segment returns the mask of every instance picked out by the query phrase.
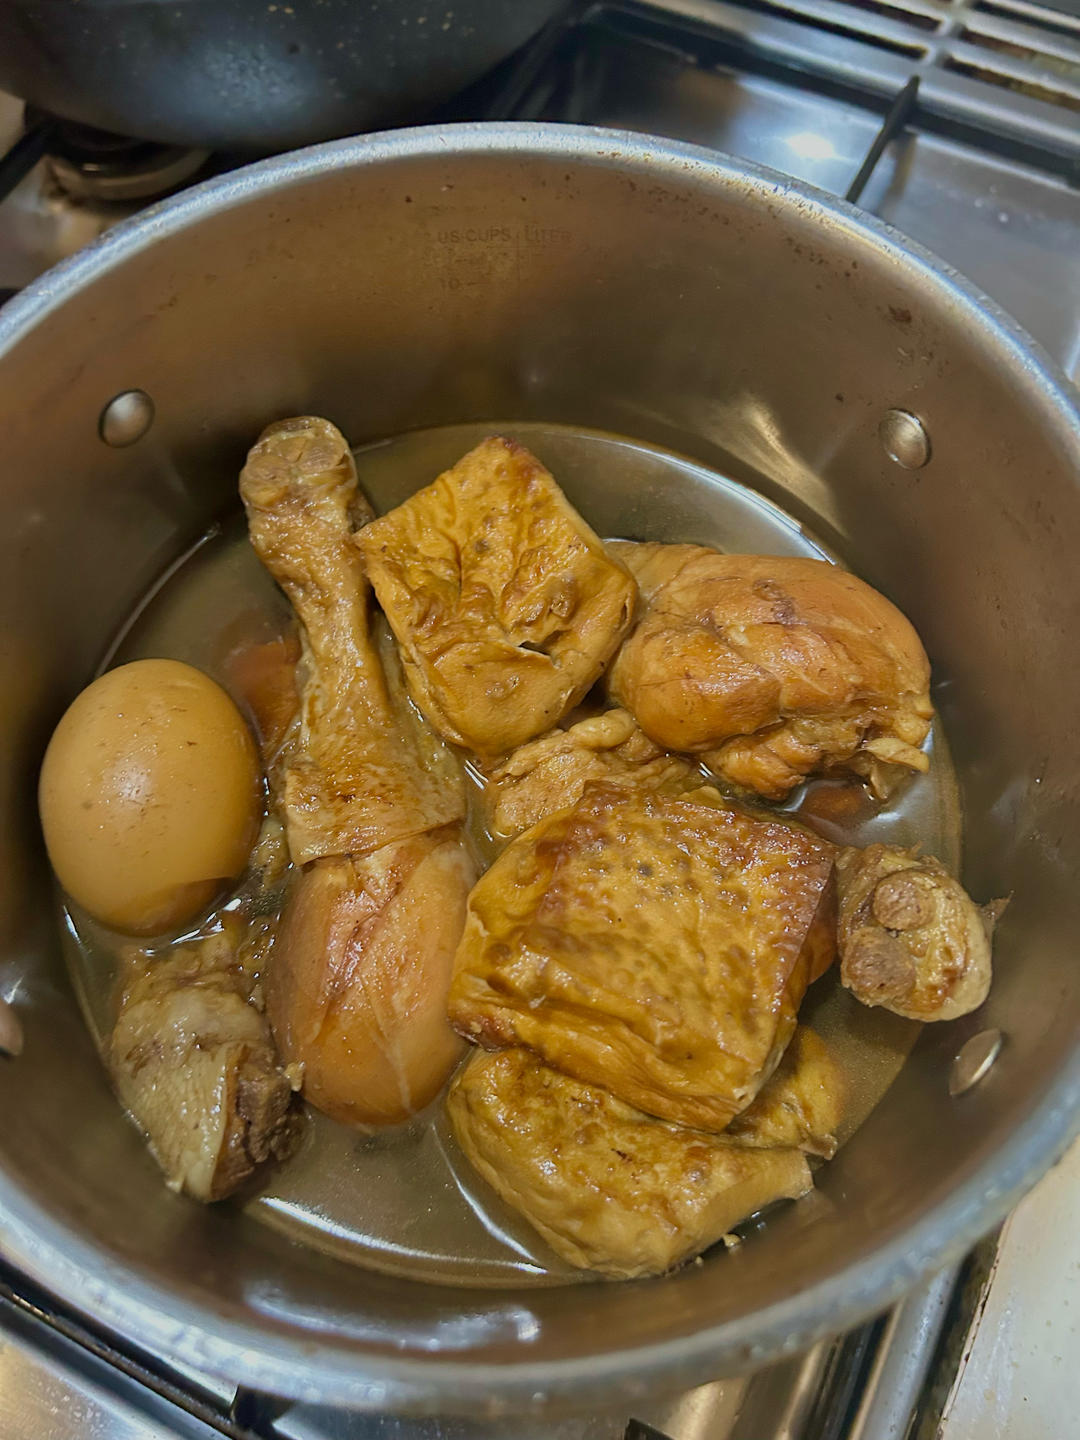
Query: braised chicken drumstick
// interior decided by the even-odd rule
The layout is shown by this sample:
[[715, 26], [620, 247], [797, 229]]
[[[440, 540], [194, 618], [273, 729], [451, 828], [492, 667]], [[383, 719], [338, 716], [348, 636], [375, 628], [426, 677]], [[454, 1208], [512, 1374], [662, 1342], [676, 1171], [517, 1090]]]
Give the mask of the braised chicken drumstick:
[[444, 1014], [451, 967], [475, 871], [460, 826], [465, 809], [461, 769], [396, 688], [395, 657], [379, 645], [370, 621], [370, 593], [355, 540], [355, 526], [372, 515], [358, 490], [353, 459], [342, 434], [324, 419], [301, 417], [268, 427], [250, 454], [240, 480], [253, 546], [292, 602], [301, 626], [301, 709], [298, 733], [286, 746], [282, 803], [293, 862], [304, 867], [289, 889], [267, 979], [267, 1010], [283, 1057], [304, 1066], [303, 1092], [319, 1109], [344, 1122], [384, 1124], [398, 1122], [431, 1101], [462, 1052]]
[[291, 602], [302, 630], [300, 731], [285, 771], [282, 802], [292, 859], [298, 866], [326, 855], [362, 855], [387, 844], [461, 819], [465, 811], [461, 777], [445, 752], [439, 755], [392, 700], [370, 623], [370, 591], [354, 539], [355, 526], [374, 514], [358, 490], [354, 461], [344, 437], [329, 421], [301, 416], [269, 425], [249, 454], [239, 482], [254, 550]]

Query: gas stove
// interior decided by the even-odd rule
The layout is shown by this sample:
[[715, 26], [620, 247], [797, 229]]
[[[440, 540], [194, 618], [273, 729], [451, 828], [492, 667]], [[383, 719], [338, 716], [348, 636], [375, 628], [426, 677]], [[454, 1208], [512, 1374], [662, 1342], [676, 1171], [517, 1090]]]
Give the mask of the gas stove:
[[[773, 167], [861, 205], [936, 251], [1003, 304], [1080, 383], [1080, 0], [604, 0], [572, 6], [527, 48], [428, 120], [536, 119], [619, 127], [690, 141]], [[1070, 1346], [1068, 1276], [1080, 1272], [1080, 1246], [1069, 1218], [1080, 1190], [1080, 1153], [1074, 1152], [1008, 1223], [963, 1262], [866, 1327], [767, 1370], [617, 1413], [528, 1421], [409, 1420], [287, 1404], [196, 1373], [166, 1370], [153, 1356], [132, 1352], [0, 1268], [0, 1433], [7, 1440], [100, 1436], [104, 1440], [231, 1436], [236, 1440], [690, 1440], [947, 1440], [1071, 1433], [1080, 1401], [1076, 1378], [1052, 1367]], [[0, 99], [0, 300], [153, 199], [237, 164], [237, 158], [106, 136], [24, 111], [19, 101]], [[1052, 1226], [1056, 1266], [1039, 1265], [1040, 1244]], [[1008, 1384], [1001, 1371], [1030, 1355], [1031, 1370]], [[1012, 1428], [1021, 1399], [1032, 1418], [1033, 1429]]]
[[[634, 129], [697, 143], [775, 168], [861, 204], [957, 266], [1013, 314], [1076, 376], [1080, 367], [1080, 0], [693, 0], [582, 2], [541, 33], [531, 45], [427, 120], [540, 119]], [[237, 157], [127, 141], [37, 115], [24, 117], [21, 103], [0, 95], [0, 147], [15, 147], [0, 166], [0, 290], [14, 290], [153, 198], [239, 163]]]

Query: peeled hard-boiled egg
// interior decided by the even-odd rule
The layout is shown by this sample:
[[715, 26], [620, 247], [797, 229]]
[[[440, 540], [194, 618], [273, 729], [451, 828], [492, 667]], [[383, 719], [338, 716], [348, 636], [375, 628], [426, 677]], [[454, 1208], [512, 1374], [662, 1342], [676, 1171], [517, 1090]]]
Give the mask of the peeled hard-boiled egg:
[[226, 692], [199, 670], [175, 660], [138, 660], [105, 673], [78, 695], [57, 726], [46, 752], [39, 783], [39, 809], [49, 858], [61, 885], [71, 897], [105, 925], [130, 934], [149, 935], [172, 929], [201, 912], [230, 879], [242, 872], [257, 831], [260, 805], [259, 769], [255, 747], [245, 720]]

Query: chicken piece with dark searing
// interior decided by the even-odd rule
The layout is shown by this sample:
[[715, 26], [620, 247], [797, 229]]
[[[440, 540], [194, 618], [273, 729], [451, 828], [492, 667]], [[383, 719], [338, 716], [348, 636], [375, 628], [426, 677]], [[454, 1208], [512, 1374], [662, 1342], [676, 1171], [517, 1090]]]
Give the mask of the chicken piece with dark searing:
[[285, 1157], [294, 1145], [296, 1130], [290, 1078], [278, 1060], [265, 1018], [249, 998], [250, 981], [236, 960], [230, 935], [222, 932], [159, 957], [138, 956], [132, 963], [107, 1051], [109, 1068], [120, 1098], [143, 1130], [170, 1186], [202, 1201], [218, 1201], [233, 1192], [265, 1162]]
[[929, 761], [921, 748], [932, 722], [928, 660], [914, 628], [893, 604], [856, 577], [826, 562], [807, 558], [725, 555], [701, 546], [612, 542], [608, 549], [635, 574], [645, 603], [642, 618], [618, 654], [609, 674], [609, 690], [659, 746], [699, 755], [719, 778], [768, 798], [779, 799], [810, 774], [846, 769], [866, 777], [877, 794], [885, 794], [903, 770], [926, 771]]
[[721, 1130], [754, 1099], [787, 1048], [806, 987], [834, 954], [833, 847], [812, 833], [778, 818], [756, 818], [730, 806], [708, 786], [678, 796], [592, 783], [574, 806], [547, 818], [514, 840], [473, 888], [451, 987], [449, 1016], [462, 1035], [487, 1047], [526, 1045], [553, 1066], [585, 1082], [604, 1086], [625, 1102], [660, 1118], [705, 1130]]
[[515, 750], [509, 757], [493, 766], [480, 767], [485, 784], [484, 801], [489, 830], [496, 840], [508, 840], [543, 818], [579, 801], [588, 783], [599, 782], [673, 793], [702, 785], [701, 770], [682, 757], [668, 754], [650, 741], [626, 710], [613, 709], [550, 733]]
[[269, 427], [252, 451], [240, 482], [255, 550], [289, 596], [302, 626], [300, 723], [290, 730], [280, 656], [266, 651], [253, 670], [252, 703], [262, 731], [259, 697], [282, 747], [270, 774], [273, 797], [284, 814], [292, 859], [301, 869], [289, 885], [264, 984], [273, 1033], [285, 1059], [302, 1067], [304, 1097], [329, 1115], [350, 1123], [393, 1124], [429, 1103], [456, 1063], [463, 1047], [446, 1019], [446, 997], [454, 954], [475, 872], [463, 835], [464, 785], [458, 762], [408, 703], [395, 649], [384, 627], [370, 617], [370, 593], [354, 538], [356, 522], [370, 517], [358, 495], [351, 454], [342, 435], [325, 420], [306, 416]]
[[444, 737], [488, 757], [502, 755], [557, 725], [597, 680], [632, 622], [637, 595], [634, 580], [569, 504], [551, 475], [533, 455], [512, 440], [489, 437], [430, 485], [359, 532], [357, 539], [371, 582], [401, 649], [410, 693], [429, 721]]
[[270, 425], [250, 452], [239, 485], [254, 550], [289, 598], [300, 622], [302, 647], [299, 732], [286, 757], [282, 801], [291, 855], [297, 865], [328, 855], [367, 853], [395, 841], [463, 818], [465, 794], [457, 764], [404, 708], [394, 706], [370, 623], [370, 592], [354, 540], [355, 525], [368, 521], [372, 512], [358, 492], [354, 463], [346, 441], [333, 425], [315, 417], [300, 417]]
[[838, 935], [842, 983], [866, 1005], [884, 1007], [902, 1016], [921, 1021], [950, 1020], [974, 1010], [985, 1001], [991, 982], [991, 935], [1005, 902], [978, 907], [938, 860], [896, 847], [875, 844], [863, 849], [842, 849], [837, 864], [839, 910]]
[[810, 1190], [813, 1182], [804, 1156], [796, 1148], [756, 1149], [731, 1143], [724, 1137], [681, 1128], [646, 1116], [598, 1086], [583, 1083], [545, 1065], [527, 1050], [509, 1049], [492, 1054], [477, 1052], [455, 1079], [446, 1107], [456, 1137], [471, 1164], [502, 1198], [523, 1215], [558, 1254], [572, 1264], [616, 1279], [660, 1274], [698, 1254], [754, 1212], [779, 1198], [797, 1198]]

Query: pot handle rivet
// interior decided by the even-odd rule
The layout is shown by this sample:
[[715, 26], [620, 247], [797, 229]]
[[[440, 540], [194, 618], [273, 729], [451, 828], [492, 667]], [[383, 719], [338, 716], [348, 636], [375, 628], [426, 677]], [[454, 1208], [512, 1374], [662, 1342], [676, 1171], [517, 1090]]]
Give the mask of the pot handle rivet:
[[992, 1028], [978, 1033], [967, 1040], [954, 1059], [949, 1076], [949, 1092], [953, 1097], [963, 1094], [985, 1077], [997, 1059], [1003, 1044], [1002, 1031]]
[[155, 415], [154, 403], [148, 394], [139, 388], [120, 392], [104, 406], [99, 419], [99, 436], [104, 443], [114, 448], [123, 448], [134, 444], [146, 434], [152, 425]]
[[917, 470], [926, 465], [931, 455], [930, 440], [924, 423], [909, 411], [893, 408], [886, 411], [879, 424], [878, 431], [879, 439], [887, 455], [896, 463], [908, 470]]

